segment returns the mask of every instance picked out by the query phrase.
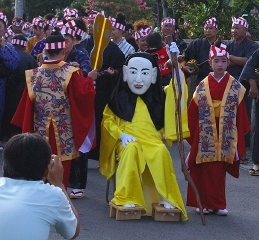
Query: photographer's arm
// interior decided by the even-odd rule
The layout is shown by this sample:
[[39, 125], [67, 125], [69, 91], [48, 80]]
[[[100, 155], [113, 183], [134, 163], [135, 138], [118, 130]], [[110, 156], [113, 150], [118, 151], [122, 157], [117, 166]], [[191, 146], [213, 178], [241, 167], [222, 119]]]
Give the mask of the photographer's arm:
[[80, 229], [80, 225], [79, 216], [72, 202], [69, 197], [65, 188], [62, 182], [63, 176], [63, 167], [61, 161], [59, 157], [55, 155], [52, 155], [52, 161], [49, 166], [49, 172], [47, 180], [49, 181], [49, 183], [57, 187], [61, 188], [67, 199], [75, 216], [77, 220], [77, 225], [75, 233], [72, 239], [74, 239], [79, 235]]

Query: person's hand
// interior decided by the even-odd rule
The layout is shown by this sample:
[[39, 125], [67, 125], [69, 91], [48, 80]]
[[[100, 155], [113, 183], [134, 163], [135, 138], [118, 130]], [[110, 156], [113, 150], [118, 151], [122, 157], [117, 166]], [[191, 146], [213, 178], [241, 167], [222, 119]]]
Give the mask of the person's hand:
[[253, 79], [249, 79], [250, 88], [249, 93], [249, 97], [250, 97], [256, 100], [257, 103], [259, 99], [259, 93], [257, 85], [255, 80]]
[[113, 76], [114, 75], [116, 70], [111, 67], [110, 67], [106, 69], [99, 73], [102, 75], [106, 75]]
[[95, 81], [98, 76], [98, 74], [97, 70], [93, 70], [88, 73], [88, 77], [90, 77]]
[[169, 45], [169, 50], [171, 53], [175, 53], [177, 57], [179, 57], [177, 56], [181, 53], [180, 52], [175, 42], [171, 42], [170, 47]]
[[76, 62], [71, 62], [69, 63], [71, 66], [78, 67], [79, 69], [80, 65], [80, 64]]
[[63, 167], [61, 161], [61, 160], [58, 156], [53, 154], [51, 157], [51, 161], [49, 165], [49, 173], [47, 179], [49, 183], [55, 186], [60, 187], [62, 186], [63, 174]]
[[184, 66], [183, 69], [185, 73], [192, 75], [195, 70], [195, 68], [193, 67], [188, 66]]
[[130, 135], [123, 133], [122, 133], [119, 138], [122, 142], [123, 147], [124, 147], [130, 142], [134, 142], [138, 140], [134, 137]]
[[6, 41], [4, 37], [0, 38], [0, 45], [4, 50], [5, 46], [5, 43]]

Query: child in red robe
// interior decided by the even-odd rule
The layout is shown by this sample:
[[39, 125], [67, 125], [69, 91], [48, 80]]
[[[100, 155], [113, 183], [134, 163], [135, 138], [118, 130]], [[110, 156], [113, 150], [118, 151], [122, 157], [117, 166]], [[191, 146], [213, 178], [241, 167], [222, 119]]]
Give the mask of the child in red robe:
[[[209, 58], [209, 62], [213, 70], [197, 87], [189, 106], [188, 111], [188, 124], [191, 136], [187, 140], [192, 147], [186, 161], [192, 178], [199, 192], [204, 213], [207, 214], [213, 212], [219, 215], [227, 215], [225, 189], [227, 172], [234, 177], [239, 178], [239, 158], [245, 153], [245, 144], [244, 135], [250, 131], [250, 127], [243, 98], [246, 89], [226, 71], [229, 61], [229, 55], [226, 50], [226, 46], [222, 44], [218, 47], [212, 45], [210, 51]], [[188, 186], [187, 199], [187, 206], [196, 207], [196, 211], [199, 212], [199, 210], [194, 192], [190, 186]]]
[[47, 140], [51, 147], [52, 153], [58, 155], [61, 159], [64, 170], [63, 179], [63, 184], [67, 189], [70, 173], [71, 161], [79, 156], [79, 152], [85, 152], [85, 149], [90, 149], [94, 143], [95, 132], [93, 127], [94, 115], [94, 100], [95, 94], [94, 81], [97, 77], [97, 71], [92, 71], [88, 73], [88, 77], [85, 78], [79, 68], [70, 65], [63, 61], [65, 56], [65, 39], [57, 27], [51, 35], [46, 38], [45, 45], [45, 53], [49, 59], [44, 61], [41, 67], [31, 70], [26, 70], [26, 81], [27, 87], [24, 92], [15, 114], [12, 120], [12, 123], [22, 128], [22, 132], [33, 132], [38, 133]]

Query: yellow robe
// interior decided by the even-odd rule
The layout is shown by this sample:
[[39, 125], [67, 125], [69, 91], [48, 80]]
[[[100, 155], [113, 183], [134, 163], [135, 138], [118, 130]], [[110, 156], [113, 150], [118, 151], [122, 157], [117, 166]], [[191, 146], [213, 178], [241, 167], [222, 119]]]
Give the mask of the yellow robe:
[[[116, 190], [112, 202], [117, 205], [134, 204], [144, 207], [148, 215], [151, 213], [151, 204], [159, 202], [161, 196], [168, 202], [182, 211], [182, 220], [188, 220], [186, 211], [179, 188], [173, 167], [171, 157], [169, 152], [162, 140], [164, 129], [157, 131], [151, 119], [147, 108], [144, 102], [138, 97], [133, 119], [130, 123], [117, 117], [107, 105], [104, 111], [101, 133], [100, 164], [100, 173], [110, 179], [115, 171], [116, 164], [115, 161], [115, 156], [117, 156], [119, 161], [116, 176]], [[137, 142], [128, 143], [126, 147], [123, 147], [119, 137], [123, 133], [134, 136], [137, 140]], [[189, 133], [186, 121], [184, 127], [185, 131], [183, 135], [188, 137]], [[166, 105], [166, 109], [168, 109], [174, 117], [174, 108], [169, 109]], [[168, 134], [175, 137], [175, 129]], [[171, 121], [173, 128], [175, 128], [174, 122]], [[173, 100], [170, 105], [174, 105]], [[177, 139], [170, 139], [170, 141]]]

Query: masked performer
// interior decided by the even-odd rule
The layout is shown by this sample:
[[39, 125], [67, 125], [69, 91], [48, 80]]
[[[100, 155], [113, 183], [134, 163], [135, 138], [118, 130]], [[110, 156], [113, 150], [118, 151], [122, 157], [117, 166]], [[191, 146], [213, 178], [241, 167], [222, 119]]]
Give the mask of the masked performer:
[[[156, 61], [150, 54], [141, 52], [132, 54], [128, 57], [123, 68], [123, 75], [120, 79], [112, 96], [105, 109], [102, 124], [100, 156], [100, 172], [109, 179], [110, 179], [115, 171], [115, 156], [119, 159], [116, 177], [116, 190], [113, 198], [111, 202], [116, 205], [122, 205], [126, 207], [142, 206], [149, 215], [152, 203], [159, 203], [165, 207], [170, 209], [175, 207], [181, 210], [183, 220], [187, 220], [187, 215], [180, 191], [179, 189], [170, 154], [162, 140], [163, 134], [169, 142], [176, 139], [174, 112], [175, 104], [173, 94], [172, 84], [165, 88], [165, 92], [162, 90], [159, 71]], [[187, 125], [186, 111], [183, 115], [184, 127], [184, 136], [187, 137], [189, 133]], [[174, 42], [173, 44], [173, 48], [179, 51]]]

